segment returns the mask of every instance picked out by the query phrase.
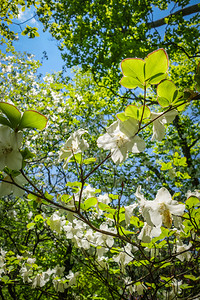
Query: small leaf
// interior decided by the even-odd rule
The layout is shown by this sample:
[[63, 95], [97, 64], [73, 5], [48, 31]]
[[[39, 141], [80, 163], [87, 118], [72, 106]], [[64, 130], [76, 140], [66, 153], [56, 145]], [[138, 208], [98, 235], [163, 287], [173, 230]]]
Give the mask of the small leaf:
[[84, 164], [90, 164], [94, 162], [96, 162], [96, 158], [92, 157], [91, 158], [85, 159], [83, 161]]
[[98, 206], [101, 210], [112, 213], [114, 215], [116, 212], [116, 210], [112, 208], [108, 205], [100, 202], [98, 202]]
[[66, 203], [70, 202], [73, 198], [71, 195], [65, 194], [61, 196], [60, 195], [60, 200], [65, 203]]
[[93, 206], [97, 204], [97, 198], [93, 197], [89, 198], [86, 200], [85, 201], [83, 204], [84, 204], [84, 209], [86, 210]]
[[30, 152], [28, 148], [27, 147], [19, 153], [23, 154], [22, 155], [23, 159], [30, 159], [34, 157], [36, 155], [34, 153]]
[[200, 199], [195, 196], [190, 196], [186, 201], [186, 205], [190, 208], [191, 208], [200, 204]]
[[176, 94], [177, 96], [177, 90], [175, 85], [172, 81], [168, 80], [165, 80], [163, 81], [159, 84], [157, 88], [157, 92], [158, 96], [166, 99], [169, 101], [169, 105], [170, 104], [175, 100], [174, 95]]
[[199, 277], [195, 277], [194, 275], [184, 275], [184, 277], [193, 281], [199, 280]]
[[36, 129], [41, 130], [45, 128], [47, 123], [47, 118], [43, 115], [40, 113], [36, 111], [30, 110], [26, 110], [23, 115], [20, 123], [18, 128], [20, 129], [27, 128], [32, 128]]
[[27, 225], [27, 229], [30, 230], [34, 228], [35, 227], [35, 223], [30, 223], [28, 224]]
[[124, 112], [120, 113], [119, 113], [116, 115], [119, 120], [123, 122], [129, 119], [130, 118], [126, 116]]
[[10, 122], [12, 126], [12, 128], [16, 128], [19, 123], [21, 119], [21, 114], [19, 110], [13, 105], [9, 103], [4, 102], [0, 102], [0, 110], [6, 115]]
[[158, 97], [157, 100], [160, 105], [164, 108], [169, 106], [170, 105], [169, 100], [163, 97]]

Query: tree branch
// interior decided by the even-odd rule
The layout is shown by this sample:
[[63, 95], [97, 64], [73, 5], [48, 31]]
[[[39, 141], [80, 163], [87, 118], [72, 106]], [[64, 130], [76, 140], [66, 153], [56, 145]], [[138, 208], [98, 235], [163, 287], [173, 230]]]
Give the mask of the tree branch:
[[199, 4], [195, 4], [195, 5], [190, 6], [179, 10], [172, 14], [170, 14], [167, 16], [158, 20], [151, 22], [147, 23], [147, 26], [150, 28], [154, 28], [162, 26], [167, 24], [166, 22], [166, 18], [174, 17], [174, 16], [178, 15], [182, 15], [183, 17], [194, 13], [200, 12], [200, 6]]

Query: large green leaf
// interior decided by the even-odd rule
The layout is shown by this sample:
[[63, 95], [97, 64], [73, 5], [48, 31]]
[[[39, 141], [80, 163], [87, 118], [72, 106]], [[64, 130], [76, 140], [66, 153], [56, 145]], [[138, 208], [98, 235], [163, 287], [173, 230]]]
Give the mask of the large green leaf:
[[165, 79], [167, 75], [166, 73], [168, 69], [168, 57], [166, 51], [163, 49], [158, 49], [147, 56], [144, 60], [136, 58], [132, 58], [124, 59], [121, 64], [122, 73], [124, 75], [120, 82], [124, 87], [131, 89], [138, 87], [142, 88], [147, 87], [151, 84], [158, 84], [161, 80]]
[[168, 58], [167, 54], [165, 50], [161, 48], [149, 54], [145, 59], [145, 80], [150, 80], [150, 83], [153, 84], [157, 84], [163, 79], [166, 77], [166, 73], [168, 69]]
[[27, 128], [32, 128], [36, 129], [41, 130], [45, 128], [47, 123], [47, 118], [43, 115], [40, 113], [36, 111], [30, 110], [26, 111], [25, 111], [23, 115], [20, 123], [18, 128], [20, 129]]
[[[21, 114], [19, 110], [13, 105], [9, 103], [4, 102], [0, 102], [0, 109], [6, 116], [9, 120], [12, 127], [12, 128], [16, 128], [19, 123], [21, 119]], [[4, 121], [1, 117], [1, 121], [5, 122], [5, 118]], [[8, 126], [10, 126], [7, 124], [3, 124]]]
[[129, 77], [129, 76], [138, 79], [142, 84], [144, 81], [144, 64], [145, 64], [144, 60], [136, 58], [127, 58], [129, 59], [124, 59], [121, 64], [121, 67], [123, 75]]

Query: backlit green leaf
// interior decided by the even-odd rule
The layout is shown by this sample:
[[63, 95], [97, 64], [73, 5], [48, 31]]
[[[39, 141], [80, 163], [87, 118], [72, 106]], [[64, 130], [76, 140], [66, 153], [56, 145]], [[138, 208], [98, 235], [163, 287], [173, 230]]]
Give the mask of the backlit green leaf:
[[[4, 102], [0, 102], [0, 109], [3, 113], [4, 114], [6, 115], [9, 120], [11, 124], [12, 128], [16, 128], [19, 123], [21, 118], [21, 114], [19, 110], [13, 105], [9, 103]], [[5, 123], [4, 125], [6, 125]]]
[[30, 110], [26, 111], [25, 111], [22, 117], [21, 121], [19, 125], [19, 129], [28, 128], [32, 128], [36, 129], [41, 130], [45, 128], [47, 123], [47, 118], [43, 115], [40, 113], [36, 111]]

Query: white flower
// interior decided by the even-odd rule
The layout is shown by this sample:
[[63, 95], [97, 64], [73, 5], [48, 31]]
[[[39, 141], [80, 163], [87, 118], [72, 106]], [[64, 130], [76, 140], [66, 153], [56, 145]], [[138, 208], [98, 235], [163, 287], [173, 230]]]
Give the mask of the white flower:
[[19, 151], [23, 138], [22, 132], [17, 132], [17, 133], [13, 131], [8, 127], [4, 126], [0, 126], [0, 170], [2, 170], [6, 167], [7, 167], [13, 170], [20, 170], [22, 166], [22, 156], [20, 152]]
[[55, 230], [58, 234], [60, 234], [63, 226], [65, 223], [65, 221], [63, 217], [60, 217], [58, 212], [54, 212], [52, 216], [50, 218], [48, 222], [49, 226], [50, 226], [51, 230]]
[[40, 273], [42, 274], [37, 274], [35, 278], [33, 280], [32, 287], [35, 288], [38, 286], [39, 287], [43, 287], [46, 283], [46, 281], [44, 279], [44, 273]]
[[160, 227], [156, 227], [148, 225], [145, 221], [144, 224], [144, 225], [139, 235], [138, 234], [138, 239], [142, 240], [143, 241], [141, 242], [150, 243], [152, 238], [154, 237], [158, 237], [161, 233], [161, 231]]
[[32, 280], [28, 277], [32, 275], [32, 270], [31, 268], [27, 266], [23, 266], [20, 271], [22, 278], [24, 283], [28, 282], [29, 284], [31, 281]]
[[[3, 196], [8, 195], [12, 193], [16, 196], [20, 197], [21, 196], [24, 194], [24, 190], [20, 188], [13, 184], [10, 184], [6, 182], [1, 181], [3, 182], [0, 182], [0, 196]], [[26, 180], [21, 174], [13, 178], [13, 181], [20, 186], [22, 186], [28, 182]], [[4, 179], [5, 181], [12, 182], [12, 181], [9, 175], [8, 175], [4, 177]]]
[[186, 193], [186, 197], [188, 198], [192, 196], [196, 197], [200, 199], [200, 190], [195, 189], [197, 190], [191, 191], [190, 190]]
[[139, 295], [143, 295], [144, 289], [146, 289], [146, 288], [143, 284], [139, 283], [140, 284], [135, 284], [134, 287], [134, 292], [135, 292]]
[[[111, 248], [112, 247], [114, 243], [114, 239], [113, 237], [106, 234], [102, 234], [101, 232], [97, 232], [95, 236], [96, 238], [96, 245], [100, 246], [101, 245], [107, 246]], [[106, 231], [116, 233], [116, 231], [113, 227], [113, 230], [112, 228], [108, 228], [108, 225], [104, 223], [103, 222], [100, 226], [100, 229]]]
[[119, 120], [116, 121], [107, 128], [107, 133], [97, 139], [97, 143], [98, 147], [102, 148], [105, 150], [111, 150], [111, 157], [115, 164], [123, 163], [128, 156], [128, 152], [137, 153], [144, 151], [145, 147], [145, 141], [138, 136], [135, 136], [139, 128], [138, 121], [132, 118], [130, 118], [123, 122]]
[[57, 292], [59, 292], [63, 293], [64, 291], [67, 287], [68, 286], [65, 278], [60, 279], [58, 278], [56, 279], [54, 279], [53, 282], [54, 287]]
[[132, 255], [131, 250], [132, 248], [130, 244], [126, 245], [123, 250], [122, 248], [118, 255], [113, 256], [113, 260], [119, 264], [122, 270], [122, 272], [125, 272], [125, 267], [129, 262], [133, 260], [133, 253]]
[[65, 162], [63, 166], [65, 168], [67, 168], [67, 165], [71, 157], [73, 157], [74, 154], [80, 153], [85, 150], [89, 148], [87, 141], [82, 138], [82, 135], [88, 131], [81, 129], [79, 129], [70, 136], [63, 147], [61, 149], [59, 155], [59, 160], [65, 159]]
[[[165, 134], [165, 128], [164, 124], [165, 124], [169, 123], [173, 121], [175, 117], [178, 113], [175, 109], [164, 114], [162, 113], [156, 113], [152, 112], [150, 118], [151, 116], [151, 120], [157, 119], [154, 121], [153, 122], [153, 135], [151, 139], [152, 141], [156, 139], [156, 140], [161, 141], [163, 138]], [[160, 116], [159, 118], [157, 117]]]
[[133, 214], [133, 210], [137, 207], [137, 205], [135, 202], [134, 204], [124, 207], [125, 209], [125, 219], [126, 225], [129, 225], [130, 223], [130, 219]]
[[76, 272], [75, 274], [70, 270], [68, 275], [65, 277], [69, 280], [68, 285], [69, 286], [71, 286], [76, 284], [76, 279], [79, 274], [79, 272]]
[[181, 216], [182, 216], [184, 212], [185, 206], [184, 204], [178, 204], [178, 202], [173, 200], [172, 199], [170, 194], [166, 188], [162, 188], [158, 190], [155, 200], [151, 201], [147, 201], [141, 193], [140, 195], [140, 188], [139, 186], [135, 195], [139, 198], [140, 202], [140, 210], [142, 214], [148, 225], [152, 226], [159, 227], [163, 224], [167, 227], [170, 228], [172, 224], [172, 215]]
[[97, 197], [98, 201], [99, 202], [103, 203], [107, 205], [112, 201], [110, 199], [108, 193], [103, 194], [105, 195], [100, 195]]
[[[191, 257], [191, 252], [190, 254], [189, 250], [192, 246], [192, 245], [190, 242], [188, 245], [184, 244], [178, 245], [176, 247], [176, 252], [181, 254], [177, 255], [177, 258], [183, 262], [184, 260], [189, 261]], [[187, 252], [184, 252], [185, 251]], [[184, 253], [181, 253], [182, 252]]]

